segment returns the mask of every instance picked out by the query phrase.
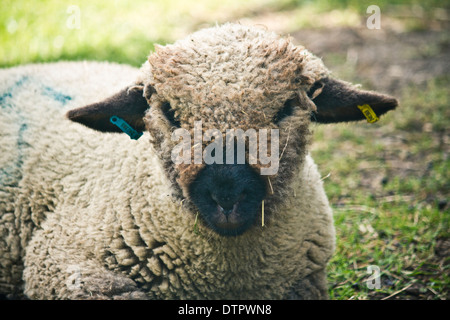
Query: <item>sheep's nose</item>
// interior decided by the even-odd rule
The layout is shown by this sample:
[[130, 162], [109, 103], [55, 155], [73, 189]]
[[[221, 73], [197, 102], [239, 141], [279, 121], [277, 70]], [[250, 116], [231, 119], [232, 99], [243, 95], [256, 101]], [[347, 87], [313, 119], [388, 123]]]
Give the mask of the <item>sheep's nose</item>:
[[225, 236], [238, 236], [248, 229], [252, 225], [256, 218], [261, 202], [265, 196], [266, 188], [265, 181], [250, 166], [242, 164], [212, 164], [206, 166], [189, 186], [189, 197], [198, 210], [206, 225], [219, 234]]
[[218, 206], [220, 211], [227, 216], [231, 213], [237, 204], [243, 197], [242, 195], [237, 196], [225, 195], [223, 196], [217, 195], [213, 193], [211, 196]]
[[219, 209], [225, 216], [229, 216], [232, 212], [235, 205], [233, 205], [233, 207], [229, 209], [226, 209], [224, 208], [220, 205], [218, 205]]

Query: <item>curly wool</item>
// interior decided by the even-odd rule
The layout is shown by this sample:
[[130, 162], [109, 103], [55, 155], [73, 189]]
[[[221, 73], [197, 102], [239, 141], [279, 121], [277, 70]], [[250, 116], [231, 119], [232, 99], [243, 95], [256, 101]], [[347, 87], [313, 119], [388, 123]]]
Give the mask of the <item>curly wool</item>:
[[[290, 42], [258, 30], [239, 26], [229, 25], [222, 29], [217, 27], [214, 38], [205, 31], [156, 52], [138, 74], [138, 70], [123, 66], [95, 63], [65, 63], [26, 66], [1, 71], [2, 109], [0, 121], [9, 125], [0, 130], [1, 165], [3, 174], [0, 181], [0, 266], [0, 292], [20, 293], [22, 270], [26, 295], [31, 298], [84, 298], [235, 299], [321, 298], [327, 295], [324, 268], [334, 249], [334, 231], [331, 211], [316, 166], [305, 150], [308, 139], [303, 141], [298, 149], [287, 147], [283, 159], [302, 158], [295, 170], [288, 170], [286, 165], [282, 167], [291, 177], [282, 188], [285, 200], [279, 204], [264, 228], [256, 226], [239, 237], [222, 237], [201, 224], [195, 224], [195, 212], [172, 195], [178, 191], [168, 179], [166, 162], [161, 162], [159, 156], [167, 159], [164, 132], [152, 151], [147, 140], [159, 138], [156, 133], [157, 117], [149, 116], [166, 100], [178, 111], [177, 117], [185, 123], [208, 116], [209, 126], [216, 125], [221, 129], [231, 126], [245, 127], [246, 122], [264, 126], [263, 119], [275, 115], [270, 103], [279, 105], [297, 94], [301, 86], [308, 86], [322, 70], [291, 64], [289, 58], [296, 49]], [[115, 134], [100, 134], [64, 119], [65, 110], [103, 99], [136, 79], [138, 85], [149, 81], [158, 93], [151, 96], [152, 107], [146, 116], [151, 136], [147, 132], [139, 141], [131, 141], [127, 136]], [[244, 70], [234, 70], [235, 78], [226, 76], [226, 60], [233, 56], [239, 59], [248, 59]], [[204, 62], [191, 60], [202, 39], [218, 52], [210, 54]], [[227, 40], [230, 31], [239, 34], [248, 33], [249, 43], [233, 46], [235, 35]], [[300, 141], [309, 121], [302, 123], [302, 110], [297, 117], [303, 130], [296, 134]], [[306, 54], [296, 62], [312, 59], [320, 66], [321, 61]], [[250, 56], [266, 49], [266, 59]], [[282, 72], [288, 72], [291, 80], [283, 84]], [[221, 99], [220, 108], [214, 108], [224, 94], [229, 99]], [[257, 109], [252, 101], [263, 101]], [[293, 67], [288, 70], [283, 70], [283, 63]], [[211, 90], [207, 89], [211, 83], [218, 84]], [[239, 110], [245, 110], [247, 115], [238, 114]]]
[[193, 121], [206, 119], [222, 132], [227, 129], [239, 127], [245, 130], [254, 127], [256, 123], [262, 127], [270, 125], [275, 114], [287, 100], [297, 96], [299, 90], [306, 90], [317, 80], [327, 75], [328, 71], [319, 59], [303, 48], [293, 44], [290, 39], [285, 39], [257, 28], [252, 28], [235, 24], [228, 24], [215, 28], [202, 30], [171, 45], [156, 47], [156, 52], [149, 56], [148, 75], [144, 82], [155, 88], [157, 94], [153, 95], [150, 101], [162, 100], [170, 102], [179, 121], [192, 129]]
[[[175, 170], [169, 157], [174, 144], [170, 139], [171, 132], [166, 132], [165, 137], [160, 132], [162, 117], [160, 110], [165, 104], [169, 103], [176, 119], [193, 135], [194, 122], [202, 120], [203, 131], [213, 128], [225, 133], [227, 129], [280, 129], [280, 145], [287, 147], [279, 173], [279, 178], [272, 178], [277, 190], [282, 191], [293, 171], [285, 168], [286, 164], [298, 164], [305, 154], [309, 140], [309, 113], [316, 107], [304, 95], [315, 81], [327, 76], [329, 72], [320, 59], [310, 53], [303, 47], [294, 45], [291, 40], [258, 28], [229, 23], [223, 25], [199, 31], [171, 45], [156, 46], [156, 52], [151, 54], [141, 69], [143, 76], [138, 82], [155, 89], [148, 103], [153, 106], [146, 118], [147, 126], [153, 137], [157, 137], [156, 148], [166, 166], [166, 170], [171, 172], [171, 180], [185, 189], [204, 165], [182, 165]], [[291, 118], [289, 126], [295, 130], [289, 131], [274, 124], [274, 117], [287, 101], [296, 99], [304, 111]], [[252, 165], [259, 172], [260, 164]]]

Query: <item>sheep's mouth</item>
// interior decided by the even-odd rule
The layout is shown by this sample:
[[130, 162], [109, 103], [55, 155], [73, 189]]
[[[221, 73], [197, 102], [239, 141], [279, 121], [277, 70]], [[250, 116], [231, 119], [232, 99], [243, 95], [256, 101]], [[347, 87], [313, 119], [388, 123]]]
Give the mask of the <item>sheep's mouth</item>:
[[200, 199], [192, 199], [197, 208], [200, 219], [203, 225], [220, 235], [228, 237], [239, 236], [243, 234], [255, 224], [257, 219], [258, 213], [261, 209], [261, 202], [258, 200], [252, 198], [254, 197], [245, 198], [229, 206], [218, 204], [212, 197], [204, 196]]
[[227, 210], [223, 208], [217, 203], [216, 209], [209, 217], [209, 221], [213, 230], [222, 235], [227, 236], [236, 236], [241, 234], [246, 231], [249, 226], [252, 222], [251, 220], [247, 219], [239, 213], [239, 203], [233, 204], [233, 208]]

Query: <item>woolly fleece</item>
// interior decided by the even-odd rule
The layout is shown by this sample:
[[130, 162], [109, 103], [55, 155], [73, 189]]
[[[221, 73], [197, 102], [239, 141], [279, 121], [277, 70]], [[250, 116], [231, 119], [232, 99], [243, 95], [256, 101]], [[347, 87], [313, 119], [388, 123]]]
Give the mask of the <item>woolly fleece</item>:
[[[308, 275], [322, 271], [334, 248], [334, 234], [331, 214], [316, 167], [309, 157], [295, 182], [296, 195], [272, 223], [264, 228], [256, 228], [238, 238], [222, 238], [209, 233], [200, 226], [200, 236], [193, 232], [194, 222], [192, 215], [184, 211], [180, 203], [172, 202], [170, 185], [148, 143], [148, 134], [136, 142], [121, 134], [100, 134], [64, 119], [65, 110], [107, 97], [133, 80], [138, 70], [114, 64], [84, 62], [24, 66], [1, 71], [2, 105], [1, 120], [1, 189], [0, 198], [1, 270], [0, 287], [3, 293], [20, 294], [23, 258], [27, 253], [25, 278], [27, 295], [31, 298], [87, 298], [89, 290], [101, 297], [119, 296], [130, 286], [133, 292], [138, 290], [128, 277], [139, 284], [151, 298], [285, 298], [296, 295], [295, 285]], [[103, 293], [97, 278], [124, 278], [116, 293]], [[47, 95], [45, 88], [51, 88], [57, 96]], [[78, 275], [83, 288], [77, 288]]]
[[[68, 110], [101, 100], [133, 83], [154, 87], [157, 93], [151, 96], [146, 121], [152, 134], [160, 129], [151, 113], [164, 102], [169, 101], [184, 127], [211, 109], [209, 125], [220, 129], [255, 124], [258, 128], [274, 124], [263, 120], [272, 117], [285, 101], [293, 98], [326, 73], [319, 60], [305, 51], [302, 58], [294, 58], [294, 52], [303, 51], [288, 41], [258, 30], [231, 26], [232, 32], [249, 32], [253, 35], [247, 43], [223, 49], [237, 37], [226, 38], [230, 30], [215, 28], [223, 37], [207, 37], [207, 30], [155, 52], [140, 71], [131, 67], [105, 63], [81, 62], [23, 66], [0, 71], [1, 126], [0, 131], [0, 292], [19, 295], [23, 288], [27, 297], [41, 299], [126, 299], [130, 298], [191, 299], [246, 299], [325, 298], [327, 294], [325, 267], [334, 250], [334, 230], [331, 211], [315, 164], [307, 153], [309, 118], [304, 117], [313, 106], [308, 105], [296, 115], [298, 133], [292, 132], [291, 141], [296, 134], [306, 134], [297, 150], [287, 150], [283, 157], [296, 159], [287, 179], [274, 178], [274, 190], [284, 200], [269, 208], [270, 219], [264, 228], [257, 224], [239, 237], [221, 237], [199, 223], [195, 225], [195, 213], [176, 197], [176, 184], [171, 179], [163, 153], [167, 151], [152, 139], [155, 150], [151, 147], [149, 132], [136, 142], [121, 134], [99, 133], [65, 119], [64, 114]], [[227, 50], [237, 50], [239, 62], [246, 57], [245, 70], [226, 71], [227, 62], [207, 65], [186, 60], [201, 44], [187, 45], [206, 38], [207, 50], [218, 49], [207, 57], [226, 61]], [[267, 46], [266, 66], [263, 59], [254, 58], [253, 45], [260, 49]], [[195, 66], [187, 74], [175, 69], [174, 63], [181, 68]], [[248, 114], [238, 114], [237, 100]], [[207, 85], [199, 85], [201, 77], [206, 84], [217, 84], [209, 90]], [[224, 40], [222, 47], [215, 43], [219, 38]], [[213, 108], [220, 99], [222, 108]], [[281, 145], [289, 135], [286, 129]], [[286, 81], [284, 70], [291, 70]], [[279, 89], [268, 85], [279, 84]], [[310, 59], [311, 65], [302, 63]]]

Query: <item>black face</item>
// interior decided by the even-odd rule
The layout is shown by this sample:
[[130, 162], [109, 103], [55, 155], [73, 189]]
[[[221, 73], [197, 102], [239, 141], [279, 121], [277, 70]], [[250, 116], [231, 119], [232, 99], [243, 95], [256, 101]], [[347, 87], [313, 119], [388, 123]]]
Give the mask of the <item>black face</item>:
[[198, 175], [190, 187], [190, 198], [197, 207], [206, 225], [219, 234], [225, 236], [236, 236], [245, 232], [255, 221], [258, 214], [260, 214], [261, 204], [266, 192], [266, 186], [261, 176], [245, 164], [212, 164], [205, 167]]

